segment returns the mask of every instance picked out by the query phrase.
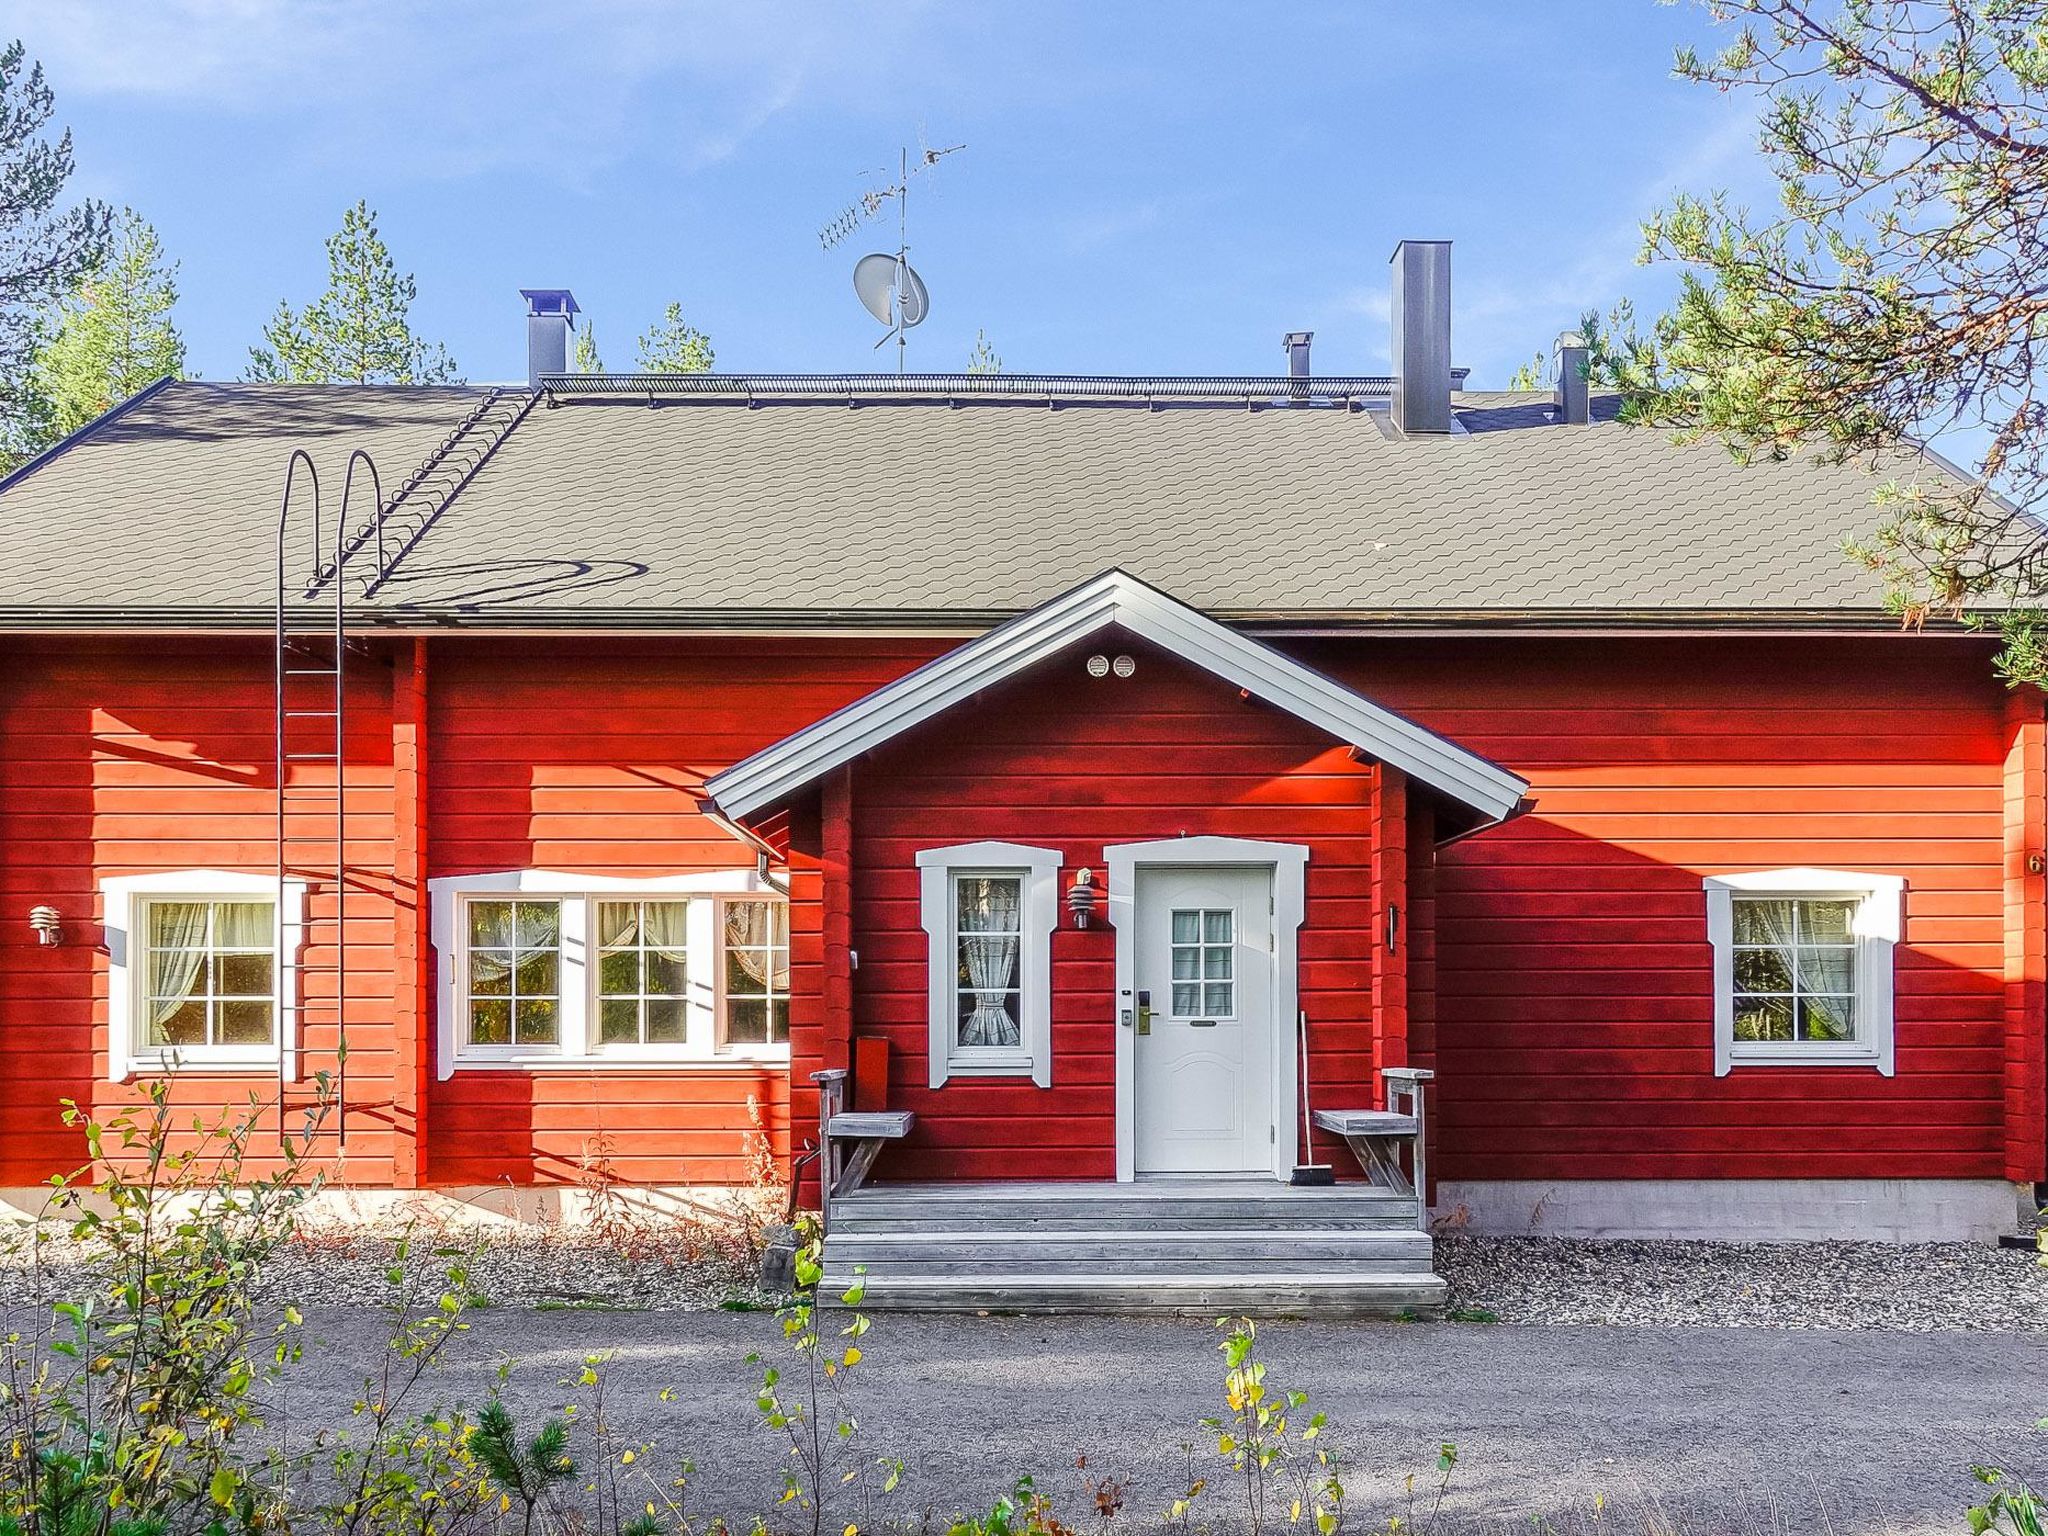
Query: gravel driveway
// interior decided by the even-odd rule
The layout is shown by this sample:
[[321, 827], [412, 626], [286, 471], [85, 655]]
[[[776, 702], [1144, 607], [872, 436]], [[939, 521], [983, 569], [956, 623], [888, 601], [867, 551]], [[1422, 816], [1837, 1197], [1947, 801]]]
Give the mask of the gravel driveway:
[[[1330, 1438], [1357, 1458], [1358, 1510], [1369, 1530], [1401, 1510], [1400, 1479], [1431, 1466], [1444, 1439], [1461, 1450], [1448, 1523], [1459, 1529], [1530, 1529], [1530, 1516], [1547, 1514], [1561, 1530], [1641, 1531], [1652, 1514], [1696, 1532], [1961, 1531], [1973, 1460], [2048, 1472], [2048, 1444], [2032, 1424], [2048, 1407], [2048, 1339], [2026, 1334], [1382, 1323], [1274, 1322], [1261, 1327], [1275, 1383], [1308, 1389], [1331, 1416]], [[879, 1317], [866, 1340], [861, 1433], [875, 1454], [901, 1454], [911, 1465], [895, 1510], [913, 1519], [928, 1505], [944, 1515], [989, 1499], [1020, 1471], [1031, 1471], [1071, 1519], [1084, 1513], [1076, 1456], [1087, 1454], [1090, 1472], [1130, 1476], [1133, 1524], [1153, 1527], [1184, 1468], [1196, 1418], [1214, 1409], [1220, 1372], [1213, 1327], [1183, 1320]], [[780, 1352], [780, 1332], [771, 1313], [539, 1311], [496, 1307], [478, 1314], [436, 1387], [449, 1399], [486, 1393], [499, 1360], [516, 1360], [507, 1396], [533, 1414], [567, 1400], [564, 1382], [592, 1351], [614, 1352], [612, 1417], [623, 1433], [657, 1441], [656, 1465], [692, 1456], [702, 1508], [755, 1509], [780, 1480], [777, 1444], [755, 1421], [749, 1351]], [[381, 1335], [379, 1318], [365, 1308], [312, 1309], [308, 1328], [320, 1339], [290, 1389], [297, 1426], [342, 1423]], [[1606, 1496], [1605, 1525], [1592, 1518], [1598, 1495]]]

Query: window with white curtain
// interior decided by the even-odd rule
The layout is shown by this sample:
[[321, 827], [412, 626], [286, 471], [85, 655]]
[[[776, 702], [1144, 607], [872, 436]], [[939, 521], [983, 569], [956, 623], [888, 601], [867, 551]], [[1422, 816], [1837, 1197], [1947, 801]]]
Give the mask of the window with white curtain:
[[1716, 1074], [1747, 1064], [1865, 1065], [1889, 1075], [1893, 1069], [1892, 973], [1894, 949], [1901, 936], [1904, 881], [1894, 876], [1813, 869], [1788, 869], [1707, 878], [1708, 934], [1714, 949]]
[[680, 1045], [686, 1041], [689, 961], [688, 902], [680, 900], [601, 901], [597, 904], [598, 974], [598, 1040], [600, 1045]]
[[562, 948], [561, 902], [553, 900], [478, 900], [468, 903], [468, 943], [467, 948], [469, 1041], [473, 1046], [513, 1048], [556, 1045], [560, 1039]]
[[1057, 923], [1058, 851], [1008, 843], [982, 842], [919, 851], [921, 917], [929, 948], [929, 1079], [934, 1088], [957, 1076], [1023, 1076], [1047, 1087], [1051, 1080], [1050, 1033], [1051, 994], [1050, 937]]
[[276, 992], [276, 909], [273, 901], [149, 898], [143, 903], [148, 954], [144, 1046], [162, 1049], [231, 1046], [271, 1047], [275, 1041], [278, 1012]]
[[729, 901], [724, 904], [722, 939], [725, 961], [721, 1015], [723, 1041], [729, 1045], [782, 1045], [787, 1043], [789, 984], [788, 910], [785, 903], [764, 901]]
[[282, 1052], [288, 1068], [296, 1048], [298, 956], [304, 933], [306, 882], [252, 872], [195, 869], [109, 877], [100, 882], [102, 917], [109, 963], [107, 1072], [110, 1080], [121, 1081], [141, 1073], [181, 1069], [208, 1071], [278, 1070]]
[[549, 871], [522, 871], [431, 880], [434, 932], [443, 978], [442, 1076], [461, 1067], [545, 1067], [596, 1062], [653, 1064], [787, 1056], [789, 992], [789, 907], [779, 890], [752, 870], [637, 879], [584, 877]]

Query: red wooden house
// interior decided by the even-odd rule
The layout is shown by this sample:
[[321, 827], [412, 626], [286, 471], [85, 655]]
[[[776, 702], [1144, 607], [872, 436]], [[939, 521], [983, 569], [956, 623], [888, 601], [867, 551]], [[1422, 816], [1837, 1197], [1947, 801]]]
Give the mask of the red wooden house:
[[[342, 1093], [319, 1146], [345, 1185], [503, 1201], [615, 1179], [659, 1189], [739, 1181], [766, 1151], [814, 1193], [820, 1093], [844, 1094], [834, 1261], [869, 1263], [880, 1294], [925, 1301], [1148, 1299], [1374, 1306], [1432, 1300], [1427, 1241], [1398, 1171], [1420, 1144], [1436, 1219], [1501, 1232], [1980, 1238], [2006, 1228], [2044, 1168], [2044, 707], [1994, 679], [1987, 640], [1956, 627], [1902, 634], [1840, 544], [1872, 522], [1871, 476], [1802, 460], [1742, 466], [1719, 447], [1619, 425], [1563, 354], [1557, 394], [1467, 392], [1449, 365], [1448, 248], [1408, 242], [1397, 253], [1395, 377], [1316, 377], [1242, 378], [567, 376], [565, 294], [532, 293], [533, 377], [505, 390], [160, 384], [0, 485], [0, 1184], [22, 1191], [84, 1158], [58, 1102], [115, 1110], [161, 1076], [193, 1107]], [[1291, 1183], [1300, 1164], [1334, 1166], [1335, 1187]]]

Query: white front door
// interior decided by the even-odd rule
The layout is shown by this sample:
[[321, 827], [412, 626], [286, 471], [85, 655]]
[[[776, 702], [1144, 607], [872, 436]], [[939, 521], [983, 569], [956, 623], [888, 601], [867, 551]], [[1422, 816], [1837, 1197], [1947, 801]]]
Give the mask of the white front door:
[[1139, 1008], [1134, 1051], [1134, 1168], [1138, 1174], [1270, 1172], [1274, 1165], [1273, 1130], [1272, 908], [1273, 872], [1269, 867], [1139, 867], [1134, 884], [1135, 979]]

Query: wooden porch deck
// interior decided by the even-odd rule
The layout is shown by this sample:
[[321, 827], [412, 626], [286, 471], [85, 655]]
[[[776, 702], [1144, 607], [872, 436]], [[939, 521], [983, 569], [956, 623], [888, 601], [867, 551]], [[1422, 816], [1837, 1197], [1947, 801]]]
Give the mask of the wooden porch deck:
[[1262, 1178], [1173, 1179], [1109, 1182], [897, 1183], [858, 1187], [832, 1199], [821, 1292], [835, 1298], [864, 1270], [866, 1310], [1069, 1312], [1164, 1312], [1193, 1315], [1383, 1315], [1439, 1308], [1447, 1288], [1433, 1270], [1433, 1247], [1413, 1195], [1364, 1184], [1297, 1187]]

